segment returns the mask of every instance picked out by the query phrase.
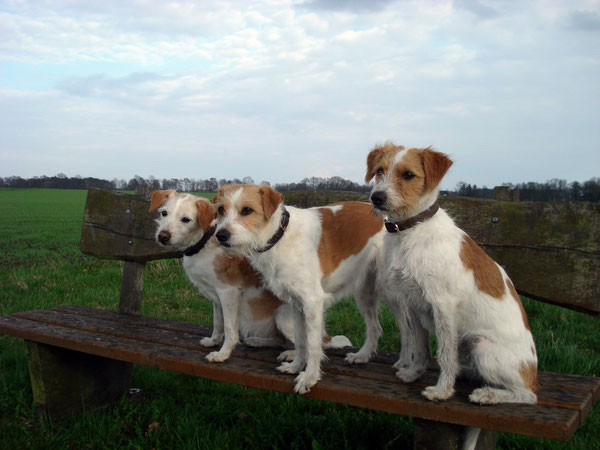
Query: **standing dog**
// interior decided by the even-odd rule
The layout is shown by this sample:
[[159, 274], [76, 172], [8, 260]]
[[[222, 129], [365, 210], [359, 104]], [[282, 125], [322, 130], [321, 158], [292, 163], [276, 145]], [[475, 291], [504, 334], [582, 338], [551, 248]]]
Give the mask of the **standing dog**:
[[369, 152], [365, 181], [376, 180], [371, 195], [372, 204], [378, 214], [387, 216], [385, 243], [385, 263], [381, 277], [387, 300], [395, 299], [400, 306], [407, 310], [407, 322], [399, 325], [401, 329], [408, 326], [416, 335], [408, 346], [403, 341], [397, 376], [404, 381], [413, 381], [424, 372], [429, 352], [427, 328], [433, 328], [437, 337], [440, 374], [437, 384], [426, 388], [422, 395], [431, 400], [445, 400], [453, 396], [455, 379], [459, 372], [459, 348], [464, 349], [474, 368], [489, 386], [475, 389], [469, 397], [473, 403], [492, 404], [507, 402], [537, 403], [537, 356], [527, 317], [515, 288], [503, 269], [497, 264], [463, 231], [457, 227], [445, 211], [438, 206], [437, 199], [440, 181], [452, 163], [447, 156], [431, 149], [405, 148], [387, 143]]
[[325, 207], [302, 209], [284, 206], [282, 195], [268, 186], [232, 185], [221, 188], [213, 200], [216, 204], [218, 225], [216, 236], [221, 245], [233, 253], [246, 256], [254, 268], [260, 272], [267, 287], [284, 301], [293, 306], [295, 334], [295, 357], [291, 363], [284, 363], [277, 368], [280, 372], [296, 374], [294, 391], [300, 394], [308, 392], [321, 378], [320, 363], [323, 357], [320, 335], [324, 312], [336, 299], [353, 295], [366, 322], [367, 332], [366, 342], [357, 353], [347, 355], [347, 362], [366, 362], [375, 350], [382, 330], [377, 318], [376, 267], [383, 243], [383, 220], [374, 214], [369, 204], [358, 202], [344, 202]]
[[[245, 344], [256, 347], [285, 345], [286, 339], [294, 343], [293, 314], [288, 306], [263, 287], [258, 274], [244, 258], [226, 254], [214, 240], [215, 224], [215, 211], [211, 202], [193, 195], [177, 193], [173, 190], [154, 191], [151, 202], [150, 211], [158, 210], [156, 238], [161, 245], [177, 248], [184, 251], [183, 268], [189, 278], [202, 294], [213, 302], [213, 332], [211, 337], [202, 339], [200, 344], [212, 348], [224, 341], [220, 350], [208, 354], [206, 358], [213, 363], [227, 360], [240, 337]], [[345, 336], [328, 336], [323, 329], [323, 345], [327, 348], [339, 348], [352, 345]]]

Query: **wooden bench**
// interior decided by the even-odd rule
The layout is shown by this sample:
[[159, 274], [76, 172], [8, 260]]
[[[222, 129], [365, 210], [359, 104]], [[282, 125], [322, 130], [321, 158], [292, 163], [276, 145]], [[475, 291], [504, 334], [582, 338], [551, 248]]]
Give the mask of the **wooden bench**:
[[[199, 346], [200, 339], [211, 334], [211, 327], [140, 316], [145, 262], [149, 260], [182, 256], [165, 250], [154, 243], [154, 223], [148, 211], [148, 201], [141, 197], [91, 189], [88, 194], [81, 239], [81, 251], [98, 257], [125, 260], [119, 313], [73, 305], [30, 311], [0, 317], [0, 332], [26, 340], [30, 375], [34, 400], [40, 411], [54, 418], [109, 405], [125, 393], [130, 385], [131, 363], [160, 368], [206, 378], [293, 394], [293, 377], [275, 372], [277, 349], [256, 349], [238, 345], [230, 359], [221, 365], [207, 362], [204, 355], [213, 350]], [[477, 448], [495, 448], [497, 430], [564, 441], [569, 439], [590, 412], [600, 396], [600, 378], [539, 372], [540, 391], [538, 405], [516, 405], [480, 406], [471, 404], [466, 396], [475, 387], [469, 382], [459, 379], [456, 396], [446, 402], [429, 402], [419, 392], [438, 378], [434, 367], [416, 382], [405, 384], [395, 378], [391, 364], [397, 360], [397, 354], [381, 352], [367, 365], [351, 366], [343, 363], [346, 350], [328, 352], [329, 360], [323, 365], [324, 377], [306, 397], [415, 417], [415, 448], [458, 448], [466, 426], [483, 428]], [[525, 204], [459, 199], [444, 199], [444, 205], [486, 250], [505, 265], [519, 290], [532, 297], [595, 314], [600, 313], [598, 243], [589, 238], [599, 231], [600, 205]], [[553, 267], [568, 264], [569, 278], [553, 275]], [[572, 228], [572, 220], [594, 222], [583, 231]], [[572, 237], [559, 242], [551, 240], [564, 228]], [[534, 242], [536, 234], [552, 229], [543, 242]], [[588, 247], [574, 245], [574, 240], [585, 243]]]

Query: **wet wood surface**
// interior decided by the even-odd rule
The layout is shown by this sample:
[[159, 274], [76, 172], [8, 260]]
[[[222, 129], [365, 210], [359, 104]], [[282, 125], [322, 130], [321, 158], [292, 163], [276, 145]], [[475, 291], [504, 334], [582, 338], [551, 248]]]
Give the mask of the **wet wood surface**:
[[[200, 338], [211, 335], [211, 328], [193, 324], [125, 314], [76, 306], [66, 306], [44, 310], [36, 310], [0, 317], [0, 332], [24, 339], [123, 361], [155, 367], [212, 379], [292, 394], [294, 377], [278, 373], [275, 369], [280, 349], [251, 348], [239, 344], [229, 360], [223, 363], [210, 363], [204, 358], [213, 348], [201, 347]], [[467, 395], [478, 385], [464, 380], [457, 382], [457, 394], [447, 402], [429, 402], [419, 393], [438, 378], [434, 367], [413, 383], [403, 383], [396, 379], [391, 365], [398, 357], [391, 353], [380, 353], [368, 364], [357, 366], [346, 365], [342, 358], [349, 349], [328, 352], [329, 360], [323, 364], [323, 379], [305, 396], [361, 407], [437, 421], [561, 440], [569, 439], [591, 409], [600, 396], [600, 379], [596, 378], [543, 372], [539, 374], [541, 386], [538, 405], [513, 405], [482, 406], [470, 404]]]

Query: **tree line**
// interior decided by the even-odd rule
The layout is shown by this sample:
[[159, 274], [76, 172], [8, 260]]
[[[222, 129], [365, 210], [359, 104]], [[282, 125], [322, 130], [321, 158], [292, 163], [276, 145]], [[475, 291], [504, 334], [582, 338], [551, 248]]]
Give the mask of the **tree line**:
[[[173, 189], [184, 192], [216, 192], [221, 186], [234, 183], [245, 184], [255, 184], [251, 177], [229, 179], [195, 179], [185, 178], [181, 179], [169, 178], [158, 179], [153, 176], [146, 178], [136, 175], [129, 180], [121, 179], [106, 180], [90, 177], [84, 178], [80, 176], [69, 177], [61, 173], [51, 177], [41, 176], [27, 179], [16, 176], [0, 178], [0, 187], [21, 188], [88, 189], [92, 188], [135, 191], [140, 188], [161, 189]], [[559, 179], [552, 179], [544, 183], [530, 182], [515, 184], [505, 183], [502, 185], [519, 191], [519, 201], [575, 201], [600, 202], [600, 177], [594, 177], [584, 182], [569, 182]], [[369, 192], [372, 187], [335, 176], [330, 178], [318, 177], [305, 178], [298, 183], [281, 183], [274, 186], [279, 192], [298, 191], [338, 191]], [[493, 198], [493, 189], [485, 186], [481, 187], [463, 182], [459, 182], [454, 190], [443, 191], [442, 195], [482, 198]], [[261, 181], [260, 184], [270, 185], [269, 181]]]
[[[565, 180], [559, 179], [551, 179], [544, 183], [532, 182], [514, 184], [510, 183], [504, 183], [503, 186], [507, 186], [512, 190], [518, 190], [519, 200], [524, 201], [549, 202], [561, 201], [594, 202], [600, 202], [600, 177], [594, 177], [584, 182], [580, 182], [576, 181], [569, 183]], [[493, 189], [485, 187], [480, 187], [462, 182], [458, 182], [455, 191], [449, 192], [449, 195], [454, 195], [466, 197], [486, 198], [493, 199]]]

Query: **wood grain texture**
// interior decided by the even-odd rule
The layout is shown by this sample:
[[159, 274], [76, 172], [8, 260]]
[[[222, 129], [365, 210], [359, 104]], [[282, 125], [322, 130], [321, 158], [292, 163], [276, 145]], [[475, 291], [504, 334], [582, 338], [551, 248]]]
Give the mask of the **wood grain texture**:
[[132, 365], [125, 362], [48, 345], [27, 341], [27, 347], [28, 365], [34, 400], [37, 413], [46, 418], [54, 420], [61, 420], [84, 409], [89, 411], [106, 407], [111, 405], [123, 395], [130, 386]]
[[[217, 380], [288, 393], [293, 393], [293, 377], [276, 372], [278, 349], [256, 349], [238, 345], [230, 359], [223, 364], [213, 364], [205, 360], [206, 354], [213, 350], [199, 345], [201, 337], [210, 336], [211, 328], [182, 322], [177, 322], [74, 306], [46, 309], [0, 317], [0, 332], [25, 339], [123, 361], [151, 366]], [[427, 401], [419, 392], [438, 377], [435, 370], [429, 371], [415, 383], [402, 383], [394, 377], [391, 364], [398, 356], [390, 353], [377, 356], [374, 362], [359, 366], [347, 366], [339, 352], [329, 352], [329, 362], [324, 364], [324, 377], [307, 396], [330, 401], [437, 421], [561, 440], [569, 438], [592, 408], [600, 388], [600, 380], [596, 378], [544, 373], [540, 373], [540, 400], [538, 405], [510, 405], [482, 406], [470, 404], [467, 396], [476, 384], [466, 381], [459, 381], [455, 397], [448, 401], [438, 403]]]
[[182, 253], [161, 247], [155, 240], [156, 214], [148, 212], [150, 202], [143, 197], [96, 189], [92, 189], [88, 191], [85, 208], [80, 243], [80, 249], [83, 253], [88, 254], [104, 259], [112, 259], [141, 262], [159, 259], [182, 257]]

